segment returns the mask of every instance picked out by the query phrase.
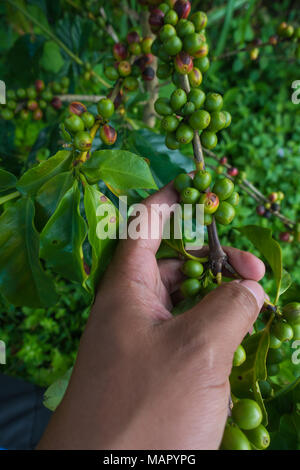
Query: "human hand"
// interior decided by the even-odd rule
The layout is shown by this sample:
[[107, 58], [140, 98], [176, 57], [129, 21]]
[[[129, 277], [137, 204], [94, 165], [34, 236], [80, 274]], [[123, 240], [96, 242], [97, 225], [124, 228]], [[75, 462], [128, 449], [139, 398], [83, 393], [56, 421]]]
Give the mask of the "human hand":
[[[180, 270], [181, 260], [167, 260], [157, 261], [155, 255], [160, 243], [160, 239], [136, 240], [129, 239], [120, 242], [114, 258], [100, 286], [95, 304], [82, 339], [76, 364], [66, 395], [53, 417], [39, 446], [46, 449], [217, 449], [220, 445], [228, 411], [229, 379], [234, 351], [251, 328], [263, 304], [265, 295], [263, 289], [257, 282], [264, 274], [264, 264], [253, 255], [231, 248], [224, 248], [232, 265], [245, 280], [225, 283], [212, 292], [193, 308], [181, 315], [173, 318], [170, 312], [172, 305], [172, 295], [177, 291], [182, 278]], [[174, 204], [178, 197], [172, 186], [168, 186], [144, 201], [148, 209], [154, 204]], [[163, 219], [167, 217], [167, 210], [163, 215]]]

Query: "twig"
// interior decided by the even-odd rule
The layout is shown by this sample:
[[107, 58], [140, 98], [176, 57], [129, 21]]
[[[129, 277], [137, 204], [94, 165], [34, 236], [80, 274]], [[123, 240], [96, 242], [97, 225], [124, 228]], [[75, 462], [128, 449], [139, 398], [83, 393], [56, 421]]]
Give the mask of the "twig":
[[[118, 43], [119, 42], [119, 38], [116, 32], [111, 24], [107, 24], [105, 26], [106, 31], [114, 41], [114, 42]], [[102, 17], [106, 23], [107, 23], [107, 16], [105, 11], [103, 7], [100, 7], [99, 11]]]
[[[275, 47], [268, 41], [265, 42], [260, 44], [249, 43], [248, 45], [241, 48], [226, 52], [218, 56], [213, 57], [213, 61], [215, 61], [231, 57], [240, 53], [249, 51], [255, 48], [259, 48], [259, 49], [267, 46], [271, 46]], [[276, 45], [282, 42], [284, 42], [288, 40], [287, 38], [281, 38], [283, 39], [278, 39], [278, 41]]]
[[102, 95], [90, 95], [70, 94], [64, 94], [62, 95], [58, 95], [58, 98], [63, 102], [67, 102], [67, 103], [75, 101], [83, 101], [87, 102], [96, 103], [101, 99], [105, 97]]
[[[151, 65], [155, 72], [155, 78], [149, 82], [146, 82], [146, 88], [149, 95], [149, 98], [144, 108], [143, 116], [143, 120], [146, 125], [151, 128], [155, 127], [156, 117], [156, 113], [154, 107], [155, 101], [157, 100], [158, 96], [159, 87], [158, 83], [158, 79], [156, 75], [157, 63], [157, 59], [155, 56], [153, 62]], [[149, 11], [142, 11], [140, 15], [140, 20], [142, 28], [143, 37], [153, 37], [148, 20], [149, 15]]]

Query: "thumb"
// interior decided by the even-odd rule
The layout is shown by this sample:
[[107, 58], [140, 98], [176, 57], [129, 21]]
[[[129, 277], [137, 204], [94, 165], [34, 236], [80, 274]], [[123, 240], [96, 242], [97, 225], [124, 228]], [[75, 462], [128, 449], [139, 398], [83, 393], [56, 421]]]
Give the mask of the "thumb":
[[205, 297], [201, 302], [183, 315], [185, 323], [187, 322], [186, 328], [193, 336], [194, 341], [196, 335], [200, 343], [208, 343], [215, 356], [222, 360], [226, 358], [231, 361], [234, 352], [254, 323], [264, 303], [265, 295], [263, 288], [257, 282], [250, 280], [243, 280], [224, 283]]

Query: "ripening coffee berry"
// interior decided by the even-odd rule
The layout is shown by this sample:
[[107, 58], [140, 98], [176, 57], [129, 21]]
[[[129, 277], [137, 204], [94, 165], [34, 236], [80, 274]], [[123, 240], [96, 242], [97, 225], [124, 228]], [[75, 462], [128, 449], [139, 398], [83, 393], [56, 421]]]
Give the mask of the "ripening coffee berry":
[[76, 133], [84, 130], [84, 123], [82, 119], [78, 116], [75, 114], [73, 114], [65, 119], [64, 121], [65, 127], [68, 131], [72, 133]]
[[206, 28], [207, 22], [207, 16], [204, 12], [200, 11], [198, 11], [191, 16], [191, 20], [193, 23], [195, 27], [196, 32], [199, 32]]
[[217, 111], [221, 110], [221, 109], [223, 105], [223, 99], [221, 95], [217, 93], [215, 93], [211, 92], [207, 94], [204, 106], [206, 110], [210, 112]]
[[93, 114], [89, 112], [84, 112], [81, 116], [81, 118], [84, 123], [85, 128], [88, 129], [92, 128], [95, 122], [95, 118]]
[[200, 108], [201, 108], [204, 103], [205, 99], [205, 94], [202, 90], [194, 88], [189, 92], [188, 97], [188, 101], [194, 103], [195, 107], [196, 110]]
[[140, 37], [138, 33], [139, 32], [133, 31], [128, 33], [126, 38], [128, 43], [130, 44], [135, 43], [139, 43], [140, 41]]
[[201, 135], [201, 142], [204, 147], [208, 149], [212, 149], [217, 145], [218, 141], [217, 137], [215, 133], [204, 130]]
[[195, 32], [195, 28], [194, 24], [190, 21], [186, 19], [180, 19], [176, 27], [177, 34], [180, 38], [184, 38], [185, 36], [189, 34], [193, 34]]
[[183, 274], [189, 278], [195, 278], [197, 279], [201, 277], [204, 269], [202, 264], [198, 261], [194, 260], [187, 260], [182, 267], [182, 270]]
[[194, 57], [197, 58], [203, 58], [207, 56], [209, 51], [209, 48], [207, 43], [203, 43], [201, 47], [194, 53]]
[[269, 44], [274, 46], [277, 45], [278, 41], [278, 37], [277, 35], [273, 35], [269, 37]]
[[200, 191], [205, 191], [210, 185], [212, 180], [212, 176], [211, 175], [208, 171], [203, 170], [196, 173], [193, 180], [193, 186]]
[[155, 72], [153, 68], [151, 67], [147, 67], [143, 70], [142, 75], [142, 79], [145, 81], [152, 81], [155, 77]]
[[271, 330], [272, 334], [282, 342], [289, 341], [293, 338], [293, 330], [291, 326], [287, 323], [282, 321], [278, 321], [274, 326], [272, 326]]
[[237, 206], [239, 203], [239, 194], [240, 193], [234, 192], [226, 199], [226, 203], [227, 202], [233, 206]]
[[38, 108], [39, 109], [36, 109], [33, 113], [33, 119], [37, 121], [41, 120], [43, 116], [43, 114], [42, 110]]
[[175, 132], [173, 133], [168, 133], [165, 140], [165, 144], [168, 148], [172, 150], [176, 150], [180, 148], [180, 143], [177, 141]]
[[222, 156], [224, 157], [221, 157], [220, 162], [221, 165], [226, 165], [228, 162], [228, 158], [226, 156]]
[[172, 67], [170, 65], [166, 64], [159, 64], [157, 68], [156, 74], [159, 79], [165, 79], [171, 76], [173, 71]]
[[290, 243], [291, 242], [293, 238], [291, 233], [287, 232], [281, 232], [279, 235], [280, 242], [281, 241], [286, 243]]
[[193, 204], [197, 203], [200, 197], [200, 192], [195, 188], [191, 187], [187, 187], [183, 189], [180, 194], [181, 200], [184, 204]]
[[173, 92], [171, 96], [170, 103], [172, 108], [175, 112], [180, 110], [186, 103], [187, 101], [187, 97], [186, 93], [183, 89], [179, 88]]
[[202, 37], [197, 33], [193, 33], [185, 36], [184, 35], [183, 42], [183, 47], [186, 52], [193, 56], [198, 51], [199, 51], [203, 44]]
[[87, 111], [87, 110], [86, 106], [83, 103], [76, 101], [72, 102], [71, 102], [69, 106], [69, 112], [72, 114], [76, 114], [77, 116], [81, 116], [83, 113]]
[[187, 279], [181, 284], [180, 288], [181, 292], [185, 298], [189, 297], [193, 297], [197, 295], [200, 291], [201, 287], [201, 283], [198, 279], [190, 278], [191, 279]]
[[190, 85], [192, 88], [196, 88], [200, 86], [202, 82], [202, 74], [200, 70], [195, 67], [194, 67], [192, 71], [189, 74], [188, 72], [188, 77]]
[[187, 0], [177, 0], [174, 5], [174, 9], [176, 12], [178, 16], [178, 18], [183, 19], [181, 18], [185, 19], [189, 16], [191, 9], [191, 3]]
[[221, 111], [213, 111], [210, 115], [211, 118], [210, 123], [208, 127], [208, 130], [212, 132], [217, 132], [224, 128], [226, 123], [226, 118], [225, 114]]
[[263, 216], [265, 214], [265, 210], [266, 210], [264, 206], [265, 205], [261, 205], [256, 207], [256, 211], [259, 216]]
[[153, 38], [149, 37], [147, 37], [143, 39], [141, 45], [143, 54], [147, 54], [151, 53], [151, 47], [153, 43]]
[[266, 428], [261, 424], [256, 428], [251, 430], [245, 431], [245, 434], [249, 440], [256, 448], [260, 450], [264, 450], [268, 448], [270, 444], [270, 436]]
[[236, 177], [239, 173], [238, 169], [234, 167], [232, 167], [227, 170], [227, 174], [232, 177]]
[[171, 56], [174, 56], [178, 54], [182, 49], [182, 42], [180, 38], [176, 35], [166, 40], [163, 44], [164, 49], [167, 54]]
[[210, 66], [210, 62], [208, 58], [208, 57], [204, 56], [206, 57], [196, 58], [194, 60], [194, 66], [198, 68], [202, 73], [204, 73], [208, 70]]
[[74, 138], [74, 147], [81, 151], [87, 151], [91, 148], [92, 144], [92, 139], [89, 133], [84, 131], [77, 132]]
[[181, 123], [178, 127], [176, 131], [176, 139], [182, 144], [186, 144], [190, 143], [193, 139], [194, 135], [194, 132], [192, 128], [188, 125], [184, 123]]
[[129, 46], [129, 50], [130, 54], [135, 55], [137, 56], [141, 54], [142, 51], [141, 46], [139, 43], [131, 43]]
[[189, 74], [193, 69], [193, 60], [191, 56], [187, 53], [184, 51], [182, 51], [178, 54], [177, 54], [174, 60], [174, 63], [176, 71], [180, 74]]
[[166, 24], [170, 24], [171, 25], [176, 26], [178, 22], [178, 15], [176, 11], [172, 9], [170, 9], [165, 15], [164, 19], [164, 23]]
[[222, 201], [226, 200], [230, 197], [234, 190], [234, 186], [233, 182], [229, 179], [224, 177], [225, 178], [219, 178], [215, 183], [213, 187], [213, 191], [217, 194], [221, 202]]
[[62, 108], [62, 102], [59, 97], [54, 97], [51, 102], [51, 104], [54, 109], [58, 110]]
[[116, 60], [119, 61], [125, 60], [127, 57], [127, 48], [124, 44], [120, 43], [116, 43], [113, 47], [113, 55]]
[[238, 367], [244, 363], [246, 359], [246, 352], [243, 346], [241, 345], [239, 345], [234, 354], [233, 361], [233, 365], [234, 367]]
[[107, 124], [100, 128], [100, 137], [103, 143], [107, 145], [113, 145], [116, 141], [117, 137], [117, 133], [115, 129], [109, 125]]
[[114, 114], [115, 110], [114, 104], [111, 100], [107, 98], [104, 98], [100, 100], [97, 105], [97, 108], [99, 115], [105, 119], [108, 119]]
[[177, 175], [175, 179], [174, 178], [174, 183], [173, 183], [176, 190], [180, 193], [186, 188], [191, 187], [192, 187], [193, 183], [193, 181], [191, 177], [186, 173], [182, 173], [182, 174]]
[[233, 424], [227, 424], [225, 428], [222, 440], [220, 450], [252, 450], [251, 444], [246, 436], [239, 427]]
[[261, 423], [263, 418], [261, 409], [257, 402], [251, 399], [242, 399], [235, 403], [232, 409], [232, 417], [237, 425], [244, 430], [251, 430], [257, 428]]
[[179, 113], [183, 116], [188, 116], [192, 115], [195, 110], [195, 106], [194, 103], [190, 102], [187, 102], [180, 111]]
[[154, 106], [156, 112], [160, 115], [164, 116], [171, 115], [173, 114], [173, 110], [170, 104], [170, 102], [168, 98], [158, 98], [155, 103]]
[[300, 303], [298, 302], [292, 302], [284, 306], [282, 310], [283, 316], [292, 326], [300, 324]]
[[169, 24], [165, 24], [161, 29], [159, 33], [159, 37], [162, 42], [163, 42], [172, 37], [176, 35], [176, 30], [173, 26]]
[[199, 201], [200, 204], [204, 204], [204, 213], [206, 213], [211, 215], [215, 213], [218, 209], [219, 205], [219, 200], [218, 196], [214, 193], [210, 192], [205, 192], [207, 193], [201, 194]]
[[162, 121], [161, 124], [162, 129], [167, 132], [172, 132], [176, 131], [180, 121], [179, 120], [176, 116], [172, 115], [167, 115], [169, 116], [165, 116]]
[[154, 33], [158, 32], [160, 29], [164, 24], [164, 12], [156, 8], [152, 10], [151, 11], [149, 17], [149, 21], [148, 19], [151, 29], [151, 31]]
[[131, 66], [129, 62], [127, 61], [121, 61], [118, 65], [118, 71], [121, 77], [125, 77], [130, 75], [131, 73]]
[[254, 48], [250, 50], [250, 59], [254, 61], [255, 59], [256, 61], [259, 55], [259, 48]]
[[215, 215], [217, 222], [223, 225], [227, 225], [231, 223], [233, 220], [235, 216], [235, 210], [233, 206], [226, 201], [221, 201], [218, 210]]
[[[27, 103], [27, 108], [31, 111], [33, 111], [37, 109], [38, 108], [38, 104], [36, 100], [29, 100]], [[10, 109], [15, 109], [10, 106], [7, 107]], [[9, 102], [8, 103], [9, 105]]]
[[197, 110], [190, 116], [189, 121], [189, 125], [195, 130], [202, 130], [208, 127], [210, 123], [211, 118], [209, 113], [204, 110], [201, 109]]
[[38, 93], [42, 92], [45, 88], [45, 84], [43, 80], [39, 80], [39, 79], [35, 81], [35, 88]]

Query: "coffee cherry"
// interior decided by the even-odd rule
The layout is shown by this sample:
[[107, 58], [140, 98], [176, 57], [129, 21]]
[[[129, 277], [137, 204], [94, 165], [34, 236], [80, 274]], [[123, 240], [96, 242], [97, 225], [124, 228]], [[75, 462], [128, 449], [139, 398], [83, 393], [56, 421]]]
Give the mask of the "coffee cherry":
[[188, 75], [190, 85], [192, 88], [196, 88], [200, 86], [202, 82], [202, 74], [200, 70], [195, 67], [193, 69]]
[[10, 120], [13, 119], [14, 115], [13, 111], [7, 108], [4, 108], [1, 113], [2, 118], [6, 120]]
[[36, 80], [35, 83], [35, 88], [38, 93], [42, 92], [45, 88], [45, 84], [43, 80]]
[[175, 179], [174, 178], [174, 183], [173, 183], [176, 190], [177, 190], [180, 194], [185, 188], [192, 187], [193, 183], [193, 181], [191, 177], [187, 174], [186, 173], [182, 173], [182, 174], [177, 175]]
[[57, 94], [61, 93], [61, 91], [62, 87], [61, 87], [60, 83], [56, 82], [53, 82], [52, 85], [52, 89], [55, 94]]
[[131, 66], [129, 62], [127, 61], [121, 61], [118, 66], [118, 71], [121, 77], [125, 77], [131, 74]]
[[62, 76], [61, 83], [62, 87], [68, 89], [69, 85], [70, 85], [70, 81], [69, 77], [65, 77], [67, 76], [63, 77]]
[[200, 11], [198, 11], [191, 16], [191, 20], [193, 23], [195, 27], [196, 32], [199, 32], [206, 28], [207, 22], [207, 16], [204, 12]]
[[233, 192], [229, 197], [229, 198], [226, 199], [226, 203], [227, 202], [233, 206], [237, 206], [239, 203], [239, 197], [240, 197], [238, 193], [237, 192]]
[[42, 110], [38, 108], [39, 109], [36, 109], [33, 113], [33, 119], [37, 121], [41, 120], [43, 118], [43, 114]]
[[250, 50], [250, 59], [254, 61], [255, 59], [256, 61], [259, 55], [259, 48], [254, 48]]
[[238, 169], [234, 167], [232, 167], [227, 170], [227, 174], [232, 177], [236, 177], [239, 173]]
[[263, 216], [265, 213], [265, 207], [262, 205], [258, 206], [257, 205], [256, 211], [258, 215]]
[[126, 38], [129, 45], [130, 44], [135, 43], [139, 43], [140, 41], [140, 37], [138, 33], [139, 32], [133, 31], [128, 33]]
[[46, 101], [42, 100], [39, 100], [39, 105], [40, 109], [46, 109], [47, 105]]
[[23, 120], [27, 120], [29, 118], [30, 114], [28, 110], [24, 109], [23, 108], [20, 112], [20, 118]]
[[7, 100], [12, 100], [16, 101], [17, 96], [16, 95], [15, 91], [13, 90], [7, 90], [6, 95]]
[[164, 116], [171, 115], [173, 114], [173, 110], [171, 106], [168, 98], [158, 98], [155, 103], [154, 106], [156, 112], [160, 115]]
[[200, 197], [200, 192], [196, 189], [192, 187], [187, 187], [183, 189], [180, 194], [181, 200], [184, 204], [193, 204], [197, 203]]
[[246, 352], [243, 346], [241, 345], [239, 345], [234, 354], [233, 361], [233, 365], [234, 367], [238, 367], [244, 363], [246, 359]]
[[223, 105], [223, 99], [221, 95], [217, 93], [212, 93], [212, 92], [207, 94], [204, 106], [206, 110], [210, 112], [217, 111], [221, 110], [221, 109]]
[[143, 54], [147, 54], [151, 53], [151, 47], [153, 43], [153, 38], [149, 37], [147, 37], [143, 39], [141, 45]]
[[199, 280], [191, 278], [192, 279], [187, 279], [181, 284], [180, 288], [181, 292], [185, 298], [190, 297], [194, 297], [199, 293], [201, 288], [201, 284]]
[[142, 79], [145, 81], [152, 81], [155, 77], [155, 72], [153, 68], [151, 67], [146, 67], [144, 71], [142, 73]]
[[176, 35], [176, 30], [173, 26], [169, 24], [165, 24], [161, 29], [159, 33], [159, 37], [162, 42], [163, 42], [172, 37]]
[[127, 57], [127, 48], [124, 44], [120, 43], [116, 43], [113, 47], [113, 54], [114, 58], [118, 61], [122, 61], [126, 59]]
[[293, 237], [291, 233], [287, 232], [281, 232], [279, 235], [280, 242], [281, 241], [287, 243], [289, 243], [293, 241]]
[[269, 349], [267, 357], [267, 364], [278, 364], [282, 362], [285, 358], [285, 353], [284, 349], [280, 348], [276, 349]]
[[281, 191], [280, 191], [276, 194], [278, 194], [278, 201], [282, 201], [283, 200], [285, 196], [283, 192]]
[[300, 303], [298, 302], [292, 302], [284, 306], [282, 310], [283, 316], [292, 326], [300, 324]]
[[217, 222], [221, 224], [226, 225], [230, 224], [233, 220], [235, 216], [235, 210], [233, 206], [227, 202], [225, 201], [221, 201], [223, 202], [220, 202], [219, 208], [215, 215]]
[[54, 109], [58, 110], [62, 108], [62, 102], [59, 97], [54, 97], [51, 102], [51, 104]]
[[259, 382], [259, 386], [261, 394], [264, 399], [271, 397], [273, 393], [273, 389], [271, 385], [268, 381], [264, 380], [260, 381]]
[[74, 138], [74, 144], [75, 148], [81, 151], [87, 151], [91, 148], [92, 144], [92, 139], [89, 133], [84, 131], [77, 132]]
[[224, 167], [220, 165], [218, 165], [215, 170], [216, 174], [221, 175], [224, 173]]
[[201, 130], [207, 128], [210, 122], [210, 114], [206, 111], [201, 109], [196, 111], [190, 116], [189, 121], [190, 126], [195, 130]]
[[36, 88], [30, 87], [27, 90], [27, 96], [29, 100], [35, 100], [37, 96], [37, 93], [35, 89]]
[[163, 45], [165, 51], [168, 55], [173, 56], [177, 55], [182, 49], [182, 42], [180, 38], [176, 35], [177, 36], [174, 36], [165, 41]]
[[194, 59], [194, 66], [198, 68], [202, 73], [204, 73], [208, 70], [210, 66], [210, 62], [207, 56], [203, 57]]
[[123, 82], [123, 85], [126, 90], [131, 92], [137, 90], [139, 82], [138, 81], [135, 77], [129, 76], [125, 78]]
[[203, 222], [205, 226], [207, 226], [211, 224], [213, 220], [212, 215], [208, 214], [205, 214], [204, 212], [204, 218]]
[[85, 128], [88, 129], [92, 128], [95, 122], [95, 118], [93, 114], [89, 112], [84, 112], [81, 116], [81, 118], [84, 123]]
[[27, 103], [27, 107], [30, 111], [34, 111], [38, 108], [38, 104], [37, 101], [33, 100], [29, 100]]
[[203, 44], [202, 38], [201, 38], [200, 34], [196, 33], [186, 35], [183, 39], [183, 47], [186, 52], [193, 56], [193, 55], [199, 51]]
[[19, 89], [17, 89], [16, 94], [19, 99], [25, 99], [27, 95], [26, 90], [21, 88]]
[[195, 28], [194, 24], [190, 21], [186, 19], [180, 19], [176, 27], [177, 35], [181, 38], [183, 38], [189, 34], [193, 34], [195, 32]]
[[271, 329], [272, 334], [282, 342], [289, 341], [293, 338], [293, 330], [291, 326], [287, 323], [282, 321], [280, 321], [274, 325]]
[[230, 113], [226, 111], [223, 110], [222, 112], [224, 116], [225, 115], [226, 122], [224, 128], [225, 128], [229, 127], [232, 121], [232, 118]]
[[294, 335], [293, 337], [295, 341], [300, 340], [300, 324], [297, 324], [293, 325], [293, 329]]
[[182, 270], [183, 274], [189, 278], [195, 278], [197, 279], [201, 277], [204, 269], [202, 264], [198, 261], [194, 260], [189, 260], [184, 263]]
[[208, 149], [212, 149], [217, 145], [218, 141], [216, 134], [212, 132], [207, 131], [203, 131], [201, 135], [201, 142], [204, 147]]
[[51, 91], [50, 90], [46, 90], [44, 91], [43, 91], [41, 95], [42, 99], [46, 101], [46, 102], [50, 102], [53, 98], [53, 95]]
[[103, 143], [107, 145], [113, 145], [116, 141], [117, 137], [117, 133], [115, 129], [109, 125], [106, 124], [100, 128], [100, 137]]
[[268, 197], [269, 201], [274, 202], [276, 202], [278, 198], [278, 194], [276, 192], [272, 192]]
[[203, 170], [196, 173], [193, 180], [193, 186], [200, 191], [205, 191], [210, 185], [212, 180], [212, 176], [211, 175], [208, 171]]
[[226, 425], [223, 436], [220, 449], [223, 450], [252, 450], [251, 444], [245, 434], [240, 430], [238, 426], [233, 424], [229, 425]]
[[288, 25], [284, 32], [284, 36], [287, 38], [291, 38], [293, 36], [294, 32], [294, 27], [292, 25]]
[[191, 56], [182, 50], [179, 54], [177, 54], [174, 60], [174, 63], [176, 71], [180, 74], [189, 74], [193, 69], [193, 61]]
[[[15, 110], [17, 106], [17, 102], [13, 100], [8, 100], [7, 103], [7, 108], [12, 110], [13, 111]], [[35, 102], [37, 106], [37, 102], [35, 100]], [[33, 100], [30, 101], [33, 103]]]
[[204, 204], [204, 213], [211, 215], [215, 213], [218, 209], [219, 205], [219, 200], [218, 196], [214, 193], [210, 192], [205, 192], [207, 193], [201, 194], [199, 201], [200, 204]]
[[170, 6], [166, 3], [160, 3], [158, 6], [159, 10], [160, 10], [165, 14], [170, 10]]
[[270, 36], [269, 40], [269, 44], [274, 46], [277, 45], [278, 41], [278, 36], [276, 35], [272, 35], [274, 36]]
[[232, 181], [230, 179], [226, 178], [219, 178], [215, 183], [213, 187], [213, 191], [217, 194], [220, 200], [220, 201], [224, 201], [230, 197], [234, 190], [234, 185]]
[[179, 124], [179, 120], [173, 115], [168, 115], [170, 116], [165, 116], [161, 123], [161, 126], [163, 130], [169, 132], [175, 132]]
[[268, 377], [272, 377], [278, 375], [279, 371], [280, 373], [280, 368], [278, 364], [271, 364], [267, 365], [267, 371]]
[[172, 64], [170, 62], [170, 57], [169, 55], [162, 46], [159, 51], [158, 50], [157, 56], [160, 60], [160, 61], [165, 63], [171, 66]]
[[166, 24], [170, 24], [171, 25], [176, 26], [178, 22], [178, 15], [176, 11], [172, 9], [170, 9], [165, 15], [164, 19], [164, 23]]
[[195, 111], [195, 107], [194, 103], [190, 102], [187, 102], [180, 111], [180, 114], [183, 116], [190, 116]]
[[139, 43], [131, 43], [129, 46], [129, 51], [131, 55], [136, 55], [136, 56], [140, 55], [142, 51], [141, 46]]
[[165, 79], [169, 77], [172, 73], [172, 68], [170, 65], [166, 64], [159, 64], [157, 68], [156, 74], [159, 79]]
[[200, 108], [203, 104], [205, 100], [205, 94], [202, 90], [194, 88], [189, 92], [188, 97], [188, 101], [194, 103], [195, 107], [196, 110]]
[[156, 8], [151, 11], [149, 17], [149, 22], [151, 29], [152, 32], [155, 33], [159, 31], [160, 29], [164, 24], [164, 13], [160, 10]]
[[256, 428], [251, 430], [245, 431], [245, 434], [249, 440], [257, 449], [262, 450], [263, 450], [269, 447], [270, 443], [270, 436], [266, 428], [261, 424]]
[[272, 349], [277, 349], [282, 345], [282, 341], [277, 338], [272, 334], [270, 336], [270, 343], [269, 347]]
[[82, 119], [78, 116], [74, 114], [68, 117], [64, 120], [65, 128], [72, 133], [76, 133], [80, 131], [84, 131], [84, 123]]
[[210, 116], [211, 118], [210, 123], [208, 127], [208, 130], [212, 132], [217, 132], [224, 128], [226, 123], [226, 118], [225, 114], [221, 111], [213, 111]]
[[69, 106], [69, 112], [72, 114], [76, 114], [77, 116], [81, 116], [83, 113], [87, 111], [87, 110], [86, 106], [83, 103], [76, 101], [72, 102], [71, 102]]
[[177, 140], [176, 138], [176, 134], [174, 133], [168, 133], [165, 140], [165, 144], [168, 148], [172, 150], [176, 150], [180, 148], [180, 144]]
[[201, 47], [194, 53], [194, 57], [197, 58], [203, 58], [207, 56], [209, 52], [209, 48], [207, 43], [203, 43]]
[[191, 3], [187, 0], [177, 0], [174, 6], [174, 10], [175, 10], [177, 14], [180, 19], [185, 19], [189, 16], [191, 9]]
[[187, 97], [186, 93], [183, 89], [179, 88], [172, 93], [170, 101], [171, 106], [174, 111], [178, 111], [185, 105], [187, 101]]
[[226, 156], [222, 156], [224, 157], [221, 157], [220, 162], [221, 165], [226, 165], [228, 162], [228, 158]]
[[99, 115], [105, 119], [108, 119], [114, 114], [115, 110], [114, 104], [111, 100], [107, 98], [104, 98], [100, 100], [97, 105], [97, 108]]
[[257, 428], [261, 424], [262, 420], [262, 412], [260, 407], [257, 402], [251, 399], [242, 399], [235, 403], [232, 409], [232, 417], [236, 423], [241, 429], [246, 430], [251, 430]]
[[194, 132], [192, 128], [186, 124], [182, 123], [178, 126], [178, 127], [176, 131], [176, 138], [178, 141], [179, 142], [183, 144], [187, 144], [191, 142], [192, 141], [194, 136]]

